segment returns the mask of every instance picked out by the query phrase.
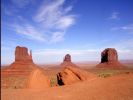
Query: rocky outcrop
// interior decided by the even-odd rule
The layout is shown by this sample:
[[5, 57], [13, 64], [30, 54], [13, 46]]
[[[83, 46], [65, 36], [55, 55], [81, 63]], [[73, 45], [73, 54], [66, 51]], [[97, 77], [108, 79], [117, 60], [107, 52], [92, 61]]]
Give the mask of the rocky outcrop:
[[13, 75], [29, 75], [32, 70], [38, 67], [33, 63], [32, 57], [32, 53], [31, 50], [29, 55], [28, 50], [26, 47], [23, 47], [17, 46], [15, 50], [15, 60], [9, 67], [4, 70], [2, 70], [2, 75], [6, 76]]
[[78, 82], [94, 79], [96, 76], [95, 75], [84, 70], [77, 67], [68, 66], [65, 68], [59, 73], [57, 75], [58, 84], [61, 85], [70, 85]]
[[101, 63], [107, 62], [108, 63], [113, 63], [118, 62], [118, 58], [117, 51], [113, 48], [108, 48], [104, 50], [101, 54]]
[[26, 88], [33, 89], [43, 89], [47, 87], [50, 87], [50, 82], [46, 76], [44, 74], [43, 70], [37, 69], [36, 69], [32, 71], [28, 81], [28, 87]]
[[63, 63], [60, 64], [61, 68], [68, 66], [75, 66], [75, 67], [77, 66], [73, 63], [72, 63], [71, 59], [71, 55], [70, 54], [66, 54], [63, 60]]
[[96, 68], [114, 68], [112, 69], [116, 68], [114, 69], [120, 68], [124, 68], [126, 67], [122, 65], [118, 60], [118, 56], [117, 51], [113, 48], [108, 48], [104, 50], [101, 54], [101, 64], [100, 62], [97, 66], [96, 64]]
[[25, 47], [23, 47], [17, 46], [15, 52], [15, 62], [20, 62], [29, 63], [33, 63], [32, 57], [32, 53], [31, 50], [29, 55], [28, 53], [28, 49]]
[[[6, 77], [9, 78], [13, 77], [13, 79], [15, 75], [15, 79], [13, 82], [11, 79], [7, 82], [6, 80], [2, 81], [2, 86], [6, 87], [5, 86], [5, 83], [7, 88], [9, 87], [20, 88], [39, 89], [42, 89], [46, 87], [50, 87], [50, 82], [47, 77], [43, 74], [43, 69], [42, 69], [35, 64], [34, 64], [32, 59], [32, 55], [31, 51], [29, 55], [28, 50], [26, 47], [23, 47], [17, 46], [15, 52], [15, 60], [10, 66], [5, 69], [2, 69], [1, 74], [2, 78]], [[18, 85], [18, 82], [22, 82], [20, 83]]]
[[64, 58], [64, 62], [71, 62], [71, 55], [70, 54], [66, 54]]
[[71, 56], [68, 54], [67, 54], [64, 59], [62, 65], [61, 63], [62, 71], [57, 74], [57, 79], [58, 85], [68, 85], [79, 82], [83, 81], [88, 80], [95, 77], [95, 75], [88, 72], [84, 70], [83, 70], [77, 66], [73, 63], [71, 61]]

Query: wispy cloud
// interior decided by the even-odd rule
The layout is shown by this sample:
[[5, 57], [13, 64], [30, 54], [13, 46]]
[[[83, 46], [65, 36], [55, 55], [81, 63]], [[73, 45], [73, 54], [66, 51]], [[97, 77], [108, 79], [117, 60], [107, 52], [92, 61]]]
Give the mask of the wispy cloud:
[[119, 14], [121, 13], [117, 12], [113, 12], [109, 18], [110, 19], [116, 20], [120, 19]]
[[14, 31], [19, 34], [25, 36], [27, 38], [34, 40], [42, 41], [46, 41], [45, 38], [44, 34], [42, 33], [33, 26], [29, 24], [20, 24], [22, 25], [18, 24], [13, 24], [15, 25], [12, 25]]
[[127, 51], [131, 50], [132, 52], [133, 48], [133, 39], [126, 39], [122, 41], [120, 41], [112, 46], [116, 47], [115, 48], [119, 49], [124, 51], [125, 49], [125, 51], [129, 50]]
[[65, 32], [54, 32], [53, 34], [52, 32], [52, 36], [50, 40], [50, 43], [54, 43], [64, 40], [64, 36]]
[[40, 7], [37, 13], [33, 19], [37, 22], [39, 22], [45, 25], [45, 27], [50, 28], [65, 29], [72, 25], [73, 23], [74, 25], [75, 19], [75, 15], [69, 14], [68, 13], [72, 10], [72, 6], [69, 6], [65, 8], [63, 8], [64, 3], [65, 5], [65, 0], [54, 0], [54, 1], [46, 3], [43, 3]]
[[[13, 18], [12, 22], [14, 22], [13, 25], [9, 25], [14, 27], [12, 29], [12, 30], [28, 39], [36, 40], [41, 41], [48, 43], [54, 43], [62, 41], [65, 39], [65, 34], [67, 33], [67, 29], [75, 23], [76, 19], [76, 15], [69, 12], [71, 12], [72, 11], [73, 5], [66, 6], [65, 1], [67, 0], [42, 0], [45, 1], [40, 4], [42, 5], [38, 5], [38, 9], [35, 10], [33, 17], [29, 16], [30, 20], [28, 19], [24, 16], [19, 14], [19, 10], [20, 12], [24, 8], [28, 6], [28, 5], [32, 3], [32, 1], [30, 0], [11, 0], [14, 5], [9, 5], [8, 9], [3, 7], [5, 9], [5, 13], [6, 15], [10, 15], [10, 17], [14, 17]], [[10, 12], [9, 13], [9, 8], [14, 8], [10, 10]], [[15, 8], [15, 11], [11, 11], [14, 10]], [[22, 9], [17, 9], [20, 8]]]
[[130, 24], [126, 25], [118, 27], [114, 27], [110, 30], [117, 30], [124, 31], [129, 33], [133, 33], [133, 24]]
[[66, 0], [56, 0], [49, 2], [45, 2], [41, 5], [36, 14], [34, 18], [33, 16], [34, 21], [41, 24], [43, 26], [44, 26], [45, 29], [49, 31], [54, 30], [55, 30], [52, 34], [52, 38], [51, 38], [53, 42], [62, 41], [65, 35], [67, 29], [75, 23], [75, 21], [76, 15], [71, 14], [69, 13], [72, 9], [73, 8], [72, 5], [68, 6], [69, 7], [64, 7], [65, 1]]

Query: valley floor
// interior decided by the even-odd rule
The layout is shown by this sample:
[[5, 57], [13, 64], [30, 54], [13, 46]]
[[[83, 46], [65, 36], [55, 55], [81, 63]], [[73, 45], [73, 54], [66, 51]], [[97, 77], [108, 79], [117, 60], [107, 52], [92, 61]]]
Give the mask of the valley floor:
[[1, 99], [4, 100], [133, 100], [133, 73], [123, 73], [125, 74], [120, 74], [105, 78], [101, 78], [99, 77], [92, 80], [82, 82], [71, 85], [63, 86], [58, 86], [47, 88], [43, 90], [24, 89], [1, 89]]

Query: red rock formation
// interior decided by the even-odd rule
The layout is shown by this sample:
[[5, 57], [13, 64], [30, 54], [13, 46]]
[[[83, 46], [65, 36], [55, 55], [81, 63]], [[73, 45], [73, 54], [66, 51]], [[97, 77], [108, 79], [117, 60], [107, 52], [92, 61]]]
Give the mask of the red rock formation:
[[15, 62], [19, 62], [32, 63], [33, 62], [32, 57], [31, 51], [29, 56], [28, 51], [29, 50], [25, 47], [23, 47], [17, 46], [15, 52]]
[[113, 48], [108, 48], [104, 50], [101, 54], [101, 63], [97, 65], [96, 64], [96, 68], [114, 68], [112, 69], [117, 68], [115, 69], [120, 68], [125, 68], [118, 60], [118, 56], [117, 51]]
[[64, 69], [56, 75], [58, 76], [57, 77], [58, 85], [68, 85], [78, 82], [87, 80], [92, 78], [90, 77], [94, 77], [94, 75], [90, 73], [88, 73], [88, 72], [81, 69], [77, 66], [71, 62], [71, 56], [68, 54], [67, 54], [64, 59], [63, 64], [62, 62], [61, 67]]
[[118, 62], [118, 58], [117, 51], [113, 48], [108, 48], [104, 50], [101, 54], [101, 63], [107, 62], [110, 63]]
[[64, 62], [71, 62], [71, 55], [70, 54], [66, 54], [66, 56], [64, 58]]
[[36, 68], [38, 67], [33, 63], [31, 51], [29, 55], [28, 53], [28, 49], [25, 47], [23, 47], [17, 46], [15, 52], [15, 60], [9, 67], [4, 70], [2, 70], [2, 75], [6, 76], [13, 75], [28, 75], [31, 73], [29, 72]]
[[71, 62], [71, 55], [70, 54], [66, 54], [63, 60], [63, 64], [62, 62], [60, 66], [62, 67], [71, 66], [77, 66], [75, 64]]
[[57, 75], [58, 84], [61, 85], [71, 85], [71, 84], [83, 81], [88, 80], [94, 79], [96, 76], [93, 74], [81, 69], [77, 67], [68, 66], [66, 67], [59, 73]]

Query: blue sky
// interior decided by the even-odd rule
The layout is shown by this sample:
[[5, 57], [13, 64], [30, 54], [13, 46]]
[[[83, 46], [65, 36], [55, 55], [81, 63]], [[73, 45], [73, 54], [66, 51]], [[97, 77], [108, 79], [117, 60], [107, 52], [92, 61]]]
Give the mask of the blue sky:
[[18, 45], [27, 47], [33, 51], [33, 59], [35, 63], [48, 63], [61, 62], [65, 54], [70, 53], [74, 62], [79, 61], [100, 61], [100, 52], [104, 49], [109, 47], [114, 48], [118, 51], [119, 57], [120, 60], [127, 59], [133, 59], [133, 4], [133, 0], [75, 0], [2, 0], [1, 4], [2, 12], [2, 17], [1, 28], [2, 26], [1, 34], [2, 38], [1, 49], [1, 56], [2, 64], [11, 64], [14, 60], [14, 55], [15, 47]]

